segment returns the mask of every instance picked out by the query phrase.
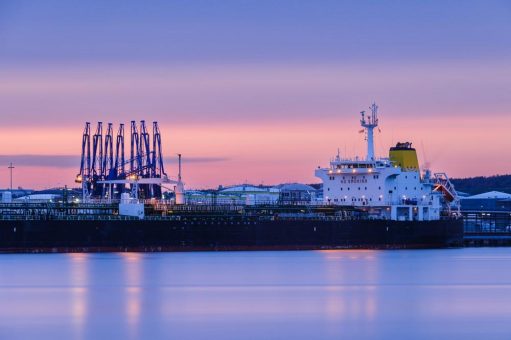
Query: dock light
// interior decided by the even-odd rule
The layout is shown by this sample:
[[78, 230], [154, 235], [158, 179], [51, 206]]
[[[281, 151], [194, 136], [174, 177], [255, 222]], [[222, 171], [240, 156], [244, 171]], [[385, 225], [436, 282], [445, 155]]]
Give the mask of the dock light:
[[331, 174], [334, 172], [331, 170], [330, 169], [328, 173]]
[[356, 169], [354, 169], [353, 168], [352, 173], [356, 173]]
[[373, 170], [370, 168], [368, 170], [369, 173], [372, 173]]
[[341, 173], [341, 172], [340, 168], [338, 171], [337, 169], [337, 173]]
[[82, 179], [82, 175], [77, 175], [75, 179], [75, 182], [78, 183], [82, 183], [83, 177]]
[[127, 177], [129, 178], [127, 179], [132, 180], [137, 180], [137, 176], [134, 174], [131, 175]]

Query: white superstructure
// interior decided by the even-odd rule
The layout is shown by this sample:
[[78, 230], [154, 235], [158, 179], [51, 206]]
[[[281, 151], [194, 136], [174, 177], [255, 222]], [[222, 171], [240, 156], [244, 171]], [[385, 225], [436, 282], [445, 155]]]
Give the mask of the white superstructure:
[[399, 143], [394, 147], [392, 147], [388, 158], [377, 158], [374, 153], [373, 131], [378, 125], [377, 106], [373, 103], [370, 115], [366, 115], [364, 111], [361, 112], [361, 125], [366, 133], [367, 147], [367, 154], [365, 159], [356, 158], [352, 159], [342, 158], [339, 153], [330, 163], [330, 167], [316, 169], [315, 175], [323, 181], [323, 195], [324, 203], [336, 205], [357, 207], [366, 211], [375, 218], [395, 220], [439, 220], [442, 206], [442, 194], [446, 191], [446, 186], [440, 185], [436, 179], [436, 175], [432, 177], [429, 169], [421, 176], [415, 150], [411, 147], [411, 143]]

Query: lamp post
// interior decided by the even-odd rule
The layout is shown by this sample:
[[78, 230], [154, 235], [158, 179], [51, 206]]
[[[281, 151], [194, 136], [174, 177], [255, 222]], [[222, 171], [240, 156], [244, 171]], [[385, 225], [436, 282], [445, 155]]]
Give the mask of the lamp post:
[[10, 172], [10, 190], [12, 193], [13, 187], [13, 180], [12, 182], [13, 174], [13, 169], [16, 167], [14, 167], [12, 162], [11, 162], [8, 168], [9, 168]]

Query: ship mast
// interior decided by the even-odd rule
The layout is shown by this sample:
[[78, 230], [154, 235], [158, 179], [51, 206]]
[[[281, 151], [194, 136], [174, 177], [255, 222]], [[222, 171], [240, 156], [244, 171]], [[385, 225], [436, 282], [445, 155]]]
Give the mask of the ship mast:
[[368, 161], [372, 161], [375, 159], [374, 150], [374, 135], [373, 131], [378, 125], [378, 119], [377, 114], [378, 106], [374, 103], [370, 106], [371, 114], [366, 116], [365, 111], [361, 111], [361, 118], [360, 122], [362, 127], [366, 130], [367, 148], [367, 154], [366, 158]]

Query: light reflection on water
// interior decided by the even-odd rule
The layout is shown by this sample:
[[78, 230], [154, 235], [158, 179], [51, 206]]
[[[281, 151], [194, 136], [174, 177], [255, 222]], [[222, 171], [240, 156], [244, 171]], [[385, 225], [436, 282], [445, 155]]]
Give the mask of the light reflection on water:
[[129, 336], [131, 338], [135, 339], [139, 337], [138, 329], [141, 310], [141, 295], [143, 282], [142, 267], [143, 254], [139, 253], [121, 253], [125, 274], [124, 282], [126, 286], [125, 288], [125, 305], [124, 309], [126, 314], [126, 320]]
[[[73, 320], [72, 320], [74, 332], [73, 337], [82, 340], [85, 328], [87, 315], [87, 307], [89, 279], [88, 274], [88, 254], [67, 254], [70, 260], [69, 279], [71, 283], [70, 287], [71, 297], [70, 299], [71, 305], [70, 309]], [[63, 291], [64, 297], [66, 293]]]
[[470, 249], [396, 251], [343, 251], [172, 253], [144, 254], [139, 253], [95, 254], [0, 255], [0, 339], [27, 338], [83, 339], [124, 338], [175, 338], [182, 339], [215, 338], [233, 339], [246, 338], [420, 338], [424, 339], [462, 337], [511, 338], [511, 326], [508, 320], [511, 315], [511, 248], [474, 248]]

